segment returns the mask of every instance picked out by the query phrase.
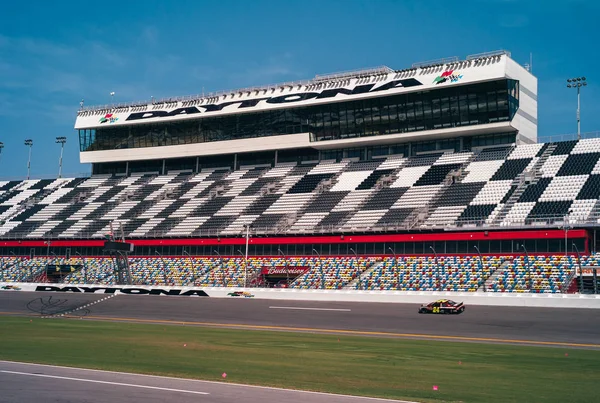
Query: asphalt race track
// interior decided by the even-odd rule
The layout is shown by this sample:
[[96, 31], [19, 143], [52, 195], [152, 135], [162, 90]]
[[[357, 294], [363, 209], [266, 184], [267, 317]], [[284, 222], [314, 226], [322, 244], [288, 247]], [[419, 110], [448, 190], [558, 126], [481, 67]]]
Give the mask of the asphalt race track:
[[[600, 309], [569, 309], [469, 306], [462, 315], [419, 315], [417, 304], [392, 304], [263, 300], [248, 298], [229, 298], [104, 295], [92, 294], [0, 291], [0, 315], [8, 315], [45, 317], [62, 315], [90, 320], [102, 320], [181, 325], [212, 326], [263, 330], [335, 333], [375, 337], [395, 337], [433, 339], [450, 341], [503, 343], [600, 349]], [[212, 382], [109, 372], [0, 361], [0, 401], [88, 402], [97, 403], [108, 401], [131, 402], [155, 402], [164, 401], [222, 403], [235, 401], [240, 403], [285, 402], [305, 402], [328, 403], [348, 402], [367, 403], [384, 402], [386, 399], [374, 399], [231, 384], [227, 382]]]
[[12, 315], [53, 315], [90, 305], [75, 311], [70, 315], [95, 320], [115, 320], [211, 326], [221, 326], [263, 330], [282, 330], [353, 334], [365, 336], [428, 338], [448, 340], [546, 345], [556, 345], [565, 347], [600, 348], [600, 310], [478, 306], [467, 306], [465, 313], [458, 315], [421, 315], [417, 313], [419, 305], [374, 303], [259, 300], [248, 298], [216, 298], [149, 296], [132, 296], [120, 295], [107, 299], [105, 295], [65, 293], [0, 292], [0, 313]]

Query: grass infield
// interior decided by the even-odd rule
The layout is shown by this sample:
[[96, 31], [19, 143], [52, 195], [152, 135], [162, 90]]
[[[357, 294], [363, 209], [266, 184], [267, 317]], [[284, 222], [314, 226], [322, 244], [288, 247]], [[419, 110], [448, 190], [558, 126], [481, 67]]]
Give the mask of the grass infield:
[[[597, 402], [598, 375], [600, 371], [600, 351], [572, 349], [380, 338], [263, 331], [225, 330], [212, 328], [85, 321], [72, 319], [33, 319], [21, 317], [0, 317], [0, 359], [221, 381], [337, 393], [372, 396], [431, 402]], [[221, 377], [222, 372], [228, 373], [225, 381]]]

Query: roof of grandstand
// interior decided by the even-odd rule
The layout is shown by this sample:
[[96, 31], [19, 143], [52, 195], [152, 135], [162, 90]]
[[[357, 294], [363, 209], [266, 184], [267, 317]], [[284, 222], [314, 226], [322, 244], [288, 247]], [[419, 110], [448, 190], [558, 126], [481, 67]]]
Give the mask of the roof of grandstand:
[[[293, 87], [305, 87], [317, 84], [340, 84], [349, 79], [370, 78], [395, 73], [405, 73], [409, 72], [415, 75], [419, 72], [428, 68], [445, 66], [449, 68], [457, 67], [461, 60], [455, 56], [426, 62], [414, 63], [411, 68], [396, 70], [385, 66], [325, 74], [318, 74], [312, 79], [286, 82], [228, 90], [224, 90], [194, 95], [180, 96], [123, 103], [91, 106], [85, 106], [82, 102], [78, 115], [87, 112], [94, 112], [101, 113], [107, 111], [133, 108], [156, 104], [168, 104], [189, 101], [211, 102], [216, 98], [223, 96], [232, 96], [278, 88]], [[464, 61], [468, 63], [459, 65], [465, 67], [499, 61], [502, 55], [510, 57], [510, 52], [505, 50], [499, 50], [467, 56]]]

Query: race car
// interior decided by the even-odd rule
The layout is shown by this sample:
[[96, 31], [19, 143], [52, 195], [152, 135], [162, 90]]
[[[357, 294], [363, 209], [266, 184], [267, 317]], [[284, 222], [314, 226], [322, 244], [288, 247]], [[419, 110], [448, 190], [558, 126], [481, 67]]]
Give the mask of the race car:
[[419, 313], [448, 314], [459, 314], [465, 311], [465, 306], [462, 302], [458, 303], [454, 301], [446, 299], [442, 299], [428, 304], [423, 304], [419, 309]]

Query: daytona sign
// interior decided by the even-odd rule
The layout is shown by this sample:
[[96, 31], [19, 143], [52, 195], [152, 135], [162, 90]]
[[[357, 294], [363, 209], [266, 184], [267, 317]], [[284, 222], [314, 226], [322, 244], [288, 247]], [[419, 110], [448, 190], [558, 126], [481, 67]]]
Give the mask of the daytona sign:
[[58, 286], [37, 286], [35, 291], [54, 292], [92, 293], [103, 294], [117, 294], [140, 295], [156, 295], [179, 296], [190, 296], [209, 297], [204, 290], [191, 289], [187, 290], [181, 289], [142, 288], [128, 287], [88, 287], [66, 286], [62, 287]]
[[342, 88], [329, 89], [319, 92], [304, 92], [271, 97], [225, 102], [218, 104], [213, 104], [198, 106], [191, 106], [179, 108], [169, 111], [161, 110], [133, 113], [128, 116], [126, 121], [136, 121], [157, 118], [164, 118], [202, 114], [221, 111], [226, 107], [233, 105], [238, 105], [236, 109], [244, 109], [256, 107], [259, 103], [263, 101], [267, 104], [287, 104], [314, 99], [318, 100], [336, 97], [339, 94], [349, 96], [390, 90], [400, 88], [405, 88], [423, 85], [421, 82], [413, 78], [408, 79], [394, 80], [386, 83], [377, 87], [373, 84], [359, 85], [352, 89]]

